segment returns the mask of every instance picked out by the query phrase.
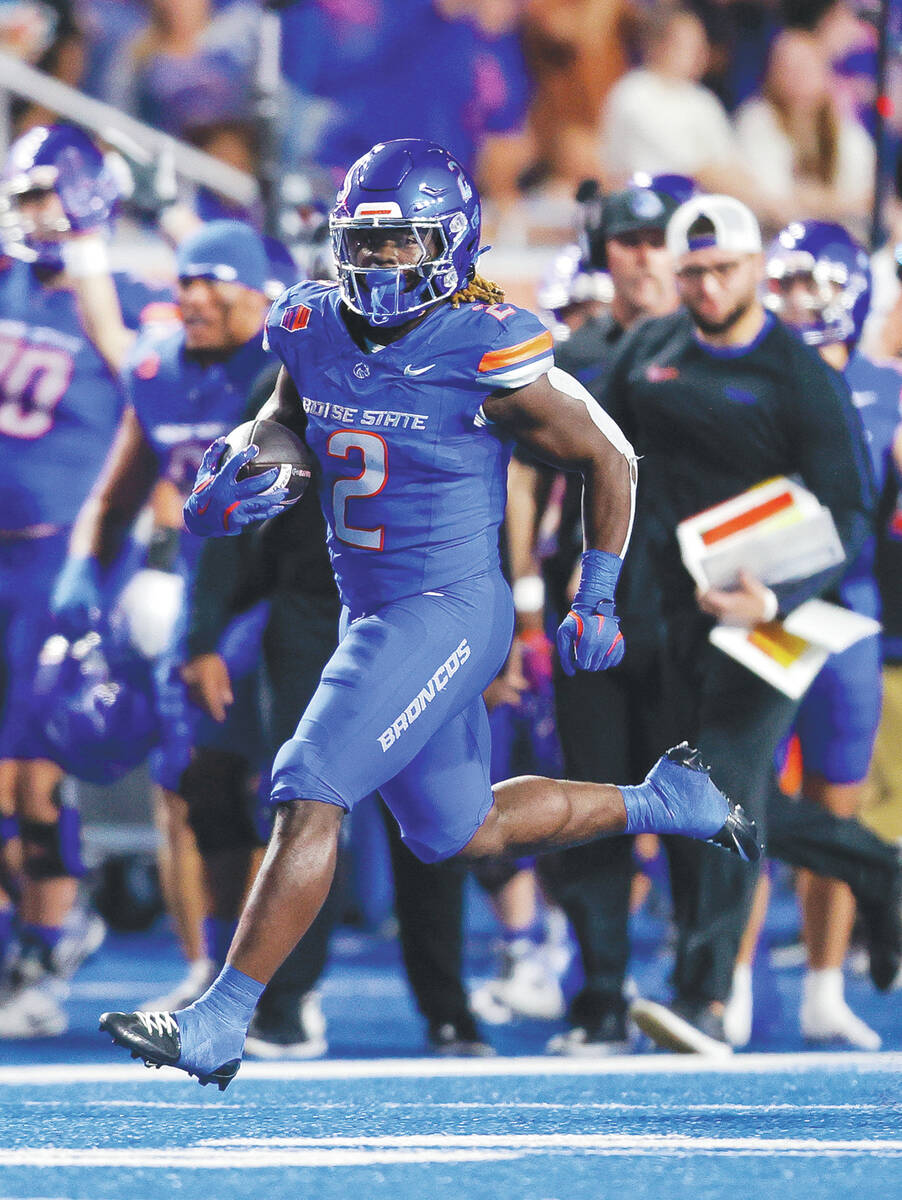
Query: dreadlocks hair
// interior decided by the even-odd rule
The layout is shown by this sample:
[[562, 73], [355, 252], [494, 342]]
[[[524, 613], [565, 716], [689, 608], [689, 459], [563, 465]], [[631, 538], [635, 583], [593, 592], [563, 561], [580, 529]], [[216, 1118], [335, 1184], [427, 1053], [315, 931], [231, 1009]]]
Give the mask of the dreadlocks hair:
[[462, 302], [485, 302], [491, 304], [499, 303], [504, 300], [505, 293], [502, 288], [492, 281], [483, 278], [476, 273], [464, 288], [453, 293], [451, 297], [451, 304], [456, 310]]

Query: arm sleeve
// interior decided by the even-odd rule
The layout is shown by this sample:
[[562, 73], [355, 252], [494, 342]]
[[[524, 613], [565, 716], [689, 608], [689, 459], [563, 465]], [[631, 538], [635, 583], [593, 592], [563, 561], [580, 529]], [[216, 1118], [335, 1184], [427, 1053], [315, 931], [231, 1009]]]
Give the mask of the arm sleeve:
[[822, 594], [838, 583], [873, 531], [877, 498], [873, 474], [860, 418], [852, 403], [848, 387], [840, 375], [825, 364], [812, 352], [810, 357], [799, 358], [794, 387], [794, 426], [790, 431], [792, 443], [797, 449], [800, 475], [803, 483], [832, 513], [846, 556], [845, 562], [831, 569], [803, 579], [776, 586], [780, 614], [786, 614], [808, 599]]

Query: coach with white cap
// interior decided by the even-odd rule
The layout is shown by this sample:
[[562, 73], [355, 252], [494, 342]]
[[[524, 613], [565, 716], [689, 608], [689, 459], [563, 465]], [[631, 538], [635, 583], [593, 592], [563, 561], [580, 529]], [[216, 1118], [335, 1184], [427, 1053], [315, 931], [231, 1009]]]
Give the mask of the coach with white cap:
[[[677, 209], [667, 226], [666, 242], [674, 261], [681, 311], [643, 323], [625, 338], [600, 400], [625, 431], [641, 458], [636, 526], [617, 597], [627, 626], [646, 639], [656, 630], [654, 686], [648, 686], [649, 728], [629, 731], [630, 737], [649, 737], [648, 763], [662, 737], [685, 737], [698, 746], [718, 785], [763, 825], [775, 749], [793, 719], [795, 703], [709, 643], [713, 622], [749, 627], [788, 612], [814, 595], [829, 595], [843, 568], [769, 589], [748, 575], [733, 589], [698, 594], [680, 559], [675, 527], [681, 521], [775, 475], [796, 475], [830, 509], [848, 557], [852, 559], [868, 535], [873, 488], [858, 418], [843, 379], [764, 308], [758, 295], [764, 268], [758, 221], [744, 204], [726, 195], [695, 196]], [[712, 848], [675, 838], [668, 847], [678, 935], [672, 1007], [639, 1000], [630, 1011], [638, 1026], [661, 1045], [686, 1052], [729, 1053], [721, 1016], [755, 880], [754, 871]]]

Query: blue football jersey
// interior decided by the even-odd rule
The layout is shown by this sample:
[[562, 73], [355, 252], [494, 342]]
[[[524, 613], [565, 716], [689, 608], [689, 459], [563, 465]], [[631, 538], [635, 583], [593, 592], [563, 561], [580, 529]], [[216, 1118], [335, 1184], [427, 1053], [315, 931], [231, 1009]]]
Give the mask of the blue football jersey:
[[[41, 525], [69, 526], [97, 478], [108, 451], [123, 408], [123, 396], [120, 383], [85, 332], [72, 291], [44, 287], [30, 266], [14, 261], [0, 272], [0, 529], [13, 531]], [[136, 329], [148, 304], [169, 299], [167, 294], [147, 288], [131, 278], [116, 277], [126, 324]]]
[[181, 323], [180, 313], [172, 286], [161, 282], [151, 283], [126, 272], [113, 272], [124, 323], [128, 328], [138, 330], [152, 324], [165, 324], [171, 327]]
[[[890, 463], [893, 435], [902, 417], [902, 375], [896, 367], [887, 363], [878, 363], [857, 352], [850, 360], [844, 374], [852, 393], [852, 399], [861, 419], [876, 481], [878, 495], [882, 493]], [[876, 617], [880, 610], [879, 592], [874, 575], [875, 541], [872, 537], [847, 572], [840, 587], [840, 594], [844, 602], [857, 611]]]
[[205, 449], [217, 438], [228, 433], [242, 420], [254, 384], [265, 369], [273, 364], [273, 357], [264, 348], [260, 333], [223, 360], [211, 362], [186, 352], [183, 328], [149, 327], [134, 345], [123, 373], [126, 395], [159, 462], [160, 477], [173, 483], [185, 498], [190, 492]]
[[292, 287], [271, 307], [265, 335], [296, 385], [307, 419], [307, 442], [320, 463], [319, 487], [333, 567], [343, 601], [355, 612], [368, 612], [394, 599], [436, 589], [499, 566], [498, 529], [504, 512], [510, 444], [495, 434], [481, 415], [482, 401], [493, 390], [524, 386], [553, 366], [552, 337], [535, 315], [511, 305], [462, 304], [459, 308], [439, 305], [423, 322], [394, 343], [365, 353], [352, 339], [341, 315], [338, 285], [307, 281]]

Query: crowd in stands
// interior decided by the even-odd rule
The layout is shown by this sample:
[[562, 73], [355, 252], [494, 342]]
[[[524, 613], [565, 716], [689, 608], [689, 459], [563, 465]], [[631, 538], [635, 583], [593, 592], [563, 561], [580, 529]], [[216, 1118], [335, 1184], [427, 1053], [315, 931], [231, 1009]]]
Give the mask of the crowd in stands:
[[[274, 46], [262, 23], [278, 12], [282, 84], [276, 103], [282, 169], [326, 168], [334, 179], [374, 142], [401, 136], [425, 136], [450, 148], [475, 175], [487, 200], [505, 213], [523, 195], [571, 196], [583, 178], [601, 178], [608, 187], [621, 185], [637, 170], [691, 174], [710, 189], [726, 179], [773, 229], [792, 217], [847, 220], [864, 233], [872, 201], [877, 55], [877, 6], [845, 0], [746, 0], [655, 4], [632, 0], [310, 0], [267, 7], [253, 0], [52, 0], [25, 0], [3, 6], [0, 45], [161, 129], [250, 167], [259, 165], [261, 94], [267, 75], [260, 65]], [[899, 145], [899, 104], [887, 110], [888, 141]], [[887, 94], [900, 86], [899, 59], [891, 54]], [[506, 236], [502, 220], [494, 239]]]

